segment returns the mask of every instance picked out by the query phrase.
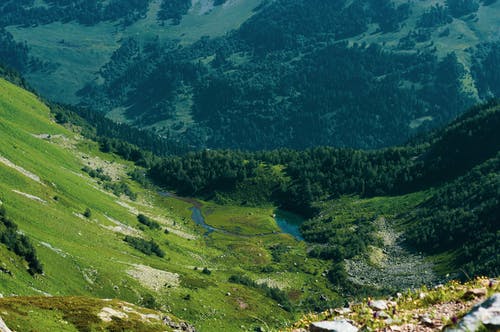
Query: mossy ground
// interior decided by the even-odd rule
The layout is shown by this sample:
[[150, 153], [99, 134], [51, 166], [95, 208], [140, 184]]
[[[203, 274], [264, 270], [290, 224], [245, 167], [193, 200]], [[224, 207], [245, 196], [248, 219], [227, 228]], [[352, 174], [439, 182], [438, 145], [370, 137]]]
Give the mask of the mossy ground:
[[[126, 331], [147, 332], [168, 331], [173, 329], [161, 322], [165, 314], [157, 311], [143, 308], [118, 300], [106, 300], [84, 297], [13, 297], [0, 299], [0, 313], [7, 326], [14, 330], [21, 331], [76, 331], [80, 332], [91, 331]], [[178, 319], [169, 317], [174, 322], [179, 323]], [[106, 316], [106, 313], [115, 313], [115, 315]]]

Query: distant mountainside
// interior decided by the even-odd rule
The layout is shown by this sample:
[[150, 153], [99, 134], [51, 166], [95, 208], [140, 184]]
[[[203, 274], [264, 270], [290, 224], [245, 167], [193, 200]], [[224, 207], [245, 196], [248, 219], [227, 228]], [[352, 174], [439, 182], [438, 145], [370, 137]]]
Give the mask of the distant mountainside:
[[302, 148], [321, 145], [374, 148], [400, 144], [413, 135], [448, 122], [472, 105], [499, 95], [500, 75], [497, 64], [500, 58], [499, 33], [500, 2], [494, 0], [398, 1], [385, 0], [323, 1], [286, 0], [268, 1], [251, 0], [205, 1], [46, 1], [10, 1], [0, 7], [2, 25], [0, 59], [23, 72], [31, 84], [46, 97], [67, 103], [80, 104], [105, 113], [112, 119], [156, 131], [195, 147], [261, 149], [284, 147]]

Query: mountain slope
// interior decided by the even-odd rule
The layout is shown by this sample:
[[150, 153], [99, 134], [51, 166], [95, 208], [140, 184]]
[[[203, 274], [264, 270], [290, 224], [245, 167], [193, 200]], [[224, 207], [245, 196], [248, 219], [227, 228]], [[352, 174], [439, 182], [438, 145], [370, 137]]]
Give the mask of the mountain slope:
[[[115, 15], [106, 15], [106, 5], [116, 6], [116, 2], [107, 3], [95, 1], [95, 8], [78, 5], [79, 1], [73, 0], [74, 13], [55, 1], [41, 12], [28, 3], [2, 7], [6, 17], [1, 20], [4, 50], [0, 57], [23, 72], [31, 83], [46, 97], [70, 103], [81, 103], [114, 119], [174, 137], [191, 146], [217, 148], [271, 149], [281, 147], [302, 148], [321, 145], [330, 145], [363, 148], [379, 148], [403, 143], [414, 134], [445, 124], [472, 105], [498, 95], [498, 44], [497, 31], [500, 3], [496, 1], [410, 1], [364, 0], [328, 2], [295, 0], [261, 1], [168, 1], [125, 2]], [[93, 20], [85, 22], [91, 11]]]
[[[316, 259], [306, 259], [306, 245], [288, 234], [282, 233], [273, 215], [276, 208], [269, 203], [259, 207], [231, 206], [174, 197], [151, 185], [142, 185], [132, 179], [131, 172], [143, 179], [145, 170], [111, 153], [103, 153], [99, 144], [80, 135], [81, 128], [68, 124], [64, 127], [56, 123], [49, 109], [33, 94], [0, 79], [0, 204], [6, 216], [0, 217], [0, 293], [6, 296], [63, 296], [61, 308], [50, 317], [65, 316], [64, 307], [73, 301], [66, 296], [84, 296], [83, 302], [89, 301], [92, 313], [100, 313], [100, 302], [91, 298], [113, 298], [157, 309], [187, 320], [203, 331], [236, 330], [243, 326], [250, 330], [264, 323], [277, 328], [295, 317], [296, 311], [309, 310], [309, 302], [323, 294], [328, 294], [328, 306], [341, 301], [340, 295], [328, 287], [328, 280], [320, 275], [327, 263]], [[23, 241], [4, 238], [4, 225], [16, 224], [18, 237], [23, 234], [33, 246], [35, 256], [40, 263], [43, 273], [29, 274], [27, 260], [33, 258], [14, 248]], [[192, 209], [196, 209], [214, 231], [208, 235], [206, 228], [197, 224]], [[41, 299], [40, 308], [34, 310], [40, 316], [50, 299]], [[3, 317], [7, 323], [18, 320], [15, 316]], [[5, 305], [18, 302], [6, 298]], [[303, 290], [304, 283], [312, 285]]]

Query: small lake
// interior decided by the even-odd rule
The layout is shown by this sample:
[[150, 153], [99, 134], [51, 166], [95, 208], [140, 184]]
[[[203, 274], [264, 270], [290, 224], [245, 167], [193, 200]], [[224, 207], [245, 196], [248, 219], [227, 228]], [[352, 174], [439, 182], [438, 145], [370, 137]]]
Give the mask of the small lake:
[[[300, 233], [300, 226], [304, 219], [299, 216], [292, 213], [286, 211], [278, 210], [275, 215], [275, 220], [277, 224], [283, 233], [291, 235], [299, 241], [302, 241], [303, 239]], [[216, 228], [211, 226], [206, 223], [200, 208], [194, 206], [190, 208], [192, 212], [191, 218], [196, 224], [202, 226], [206, 231], [205, 235], [208, 235], [213, 232], [218, 232], [226, 234], [238, 236], [243, 236], [240, 234], [234, 233], [224, 230]], [[259, 234], [254, 236], [263, 236], [268, 235], [273, 233], [267, 234]]]
[[300, 232], [300, 225], [304, 222], [303, 218], [295, 214], [286, 211], [280, 210], [276, 211], [275, 219], [282, 232], [289, 234], [296, 238], [298, 240], [302, 242], [303, 238]]

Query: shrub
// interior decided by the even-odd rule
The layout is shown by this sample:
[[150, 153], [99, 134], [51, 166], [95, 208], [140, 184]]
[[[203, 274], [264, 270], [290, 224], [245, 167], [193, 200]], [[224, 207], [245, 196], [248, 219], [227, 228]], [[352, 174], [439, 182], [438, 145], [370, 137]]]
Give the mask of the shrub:
[[161, 228], [160, 224], [156, 222], [148, 217], [142, 214], [138, 214], [137, 218], [139, 222], [140, 223], [147, 226], [151, 229], [159, 229]]
[[83, 214], [84, 216], [85, 217], [89, 219], [90, 217], [91, 219], [92, 214], [92, 210], [91, 212], [90, 208], [86, 208], [86, 209]]
[[126, 242], [134, 248], [138, 250], [147, 255], [152, 255], [154, 254], [162, 259], [165, 255], [165, 253], [154, 240], [151, 240], [147, 241], [141, 238], [130, 236], [126, 236], [124, 239], [125, 243]]
[[287, 311], [292, 312], [293, 308], [291, 304], [287, 294], [283, 291], [275, 287], [270, 287], [267, 283], [259, 284], [254, 281], [248, 277], [243, 275], [233, 275], [229, 277], [228, 281], [232, 283], [236, 283], [253, 288], [262, 290], [266, 296], [274, 300], [279, 303], [282, 308]]
[[17, 226], [14, 222], [7, 218], [5, 208], [0, 206], [0, 243], [5, 244], [8, 250], [13, 251], [17, 255], [25, 259], [28, 264], [28, 272], [32, 275], [43, 273], [43, 268], [36, 255], [36, 251], [28, 237], [20, 233], [19, 235]]

